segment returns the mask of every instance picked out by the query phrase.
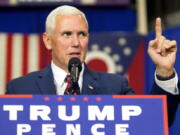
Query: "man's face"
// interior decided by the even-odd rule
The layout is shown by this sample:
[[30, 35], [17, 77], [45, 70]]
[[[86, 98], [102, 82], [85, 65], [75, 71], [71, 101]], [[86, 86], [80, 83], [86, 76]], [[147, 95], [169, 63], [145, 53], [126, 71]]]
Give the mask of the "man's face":
[[82, 61], [80, 62], [84, 62], [86, 56], [88, 44], [89, 37], [88, 34], [88, 27], [84, 19], [81, 15], [62, 15], [56, 17], [55, 27], [52, 33], [45, 33], [44, 35], [44, 39], [46, 47], [50, 50], [52, 50], [52, 59], [55, 64], [66, 71], [67, 73], [67, 66], [70, 58], [75, 57], [79, 58]]

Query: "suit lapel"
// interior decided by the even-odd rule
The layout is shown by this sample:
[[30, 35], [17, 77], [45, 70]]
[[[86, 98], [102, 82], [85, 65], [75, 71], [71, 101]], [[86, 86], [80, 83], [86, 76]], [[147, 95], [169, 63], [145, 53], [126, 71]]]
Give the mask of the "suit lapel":
[[53, 76], [50, 64], [49, 66], [48, 66], [44, 69], [41, 71], [40, 72], [39, 77], [38, 75], [37, 83], [40, 90], [42, 94], [56, 94], [56, 90], [55, 88]]
[[96, 94], [98, 89], [98, 85], [97, 81], [98, 77], [97, 73], [94, 72], [88, 69], [88, 68], [85, 64], [85, 68], [83, 78], [83, 79], [82, 94], [93, 95], [95, 95]]
[[[44, 94], [56, 94], [56, 88], [55, 88], [53, 76], [51, 67], [50, 65], [48, 66], [44, 69], [40, 71], [39, 76], [38, 74], [37, 84], [39, 88], [41, 93]], [[87, 66], [85, 64], [85, 68], [83, 77], [83, 81], [82, 92], [81, 92], [82, 94], [93, 95], [97, 94], [98, 87], [99, 87], [97, 82], [98, 78], [98, 74], [97, 73], [90, 70], [89, 70]]]

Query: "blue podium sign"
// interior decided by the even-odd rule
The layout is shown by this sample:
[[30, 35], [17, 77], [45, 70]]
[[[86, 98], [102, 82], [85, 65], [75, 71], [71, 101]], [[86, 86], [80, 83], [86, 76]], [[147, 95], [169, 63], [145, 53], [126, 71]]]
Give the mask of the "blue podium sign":
[[168, 129], [166, 101], [166, 96], [120, 96], [116, 95], [110, 96], [101, 95], [95, 96], [87, 96], [83, 95], [77, 96], [68, 96], [46, 95], [45, 96], [39, 95], [0, 95], [0, 133], [3, 135], [168, 135]]

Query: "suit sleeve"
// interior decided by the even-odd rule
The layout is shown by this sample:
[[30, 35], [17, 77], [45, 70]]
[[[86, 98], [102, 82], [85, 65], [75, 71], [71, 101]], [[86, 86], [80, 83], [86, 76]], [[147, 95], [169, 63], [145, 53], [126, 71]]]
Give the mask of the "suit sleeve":
[[122, 91], [122, 93], [120, 94], [127, 95], [134, 95], [135, 94], [133, 90], [129, 87], [128, 82], [128, 81], [125, 77], [123, 80], [122, 86], [123, 84], [122, 88], [123, 86]]
[[13, 92], [13, 88], [12, 83], [8, 83], [6, 86], [6, 90], [5, 94], [16, 94]]
[[152, 95], [166, 95], [167, 97], [168, 113], [168, 119], [169, 127], [173, 124], [175, 117], [177, 109], [179, 103], [180, 95], [172, 95], [172, 94], [165, 91], [161, 88], [154, 82], [151, 92]]

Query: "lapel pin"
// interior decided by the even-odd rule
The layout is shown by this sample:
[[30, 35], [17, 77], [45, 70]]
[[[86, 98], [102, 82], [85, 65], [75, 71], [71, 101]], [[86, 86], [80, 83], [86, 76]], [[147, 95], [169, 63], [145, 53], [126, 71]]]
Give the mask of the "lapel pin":
[[88, 85], [88, 88], [92, 90], [94, 90], [94, 87], [90, 85]]

